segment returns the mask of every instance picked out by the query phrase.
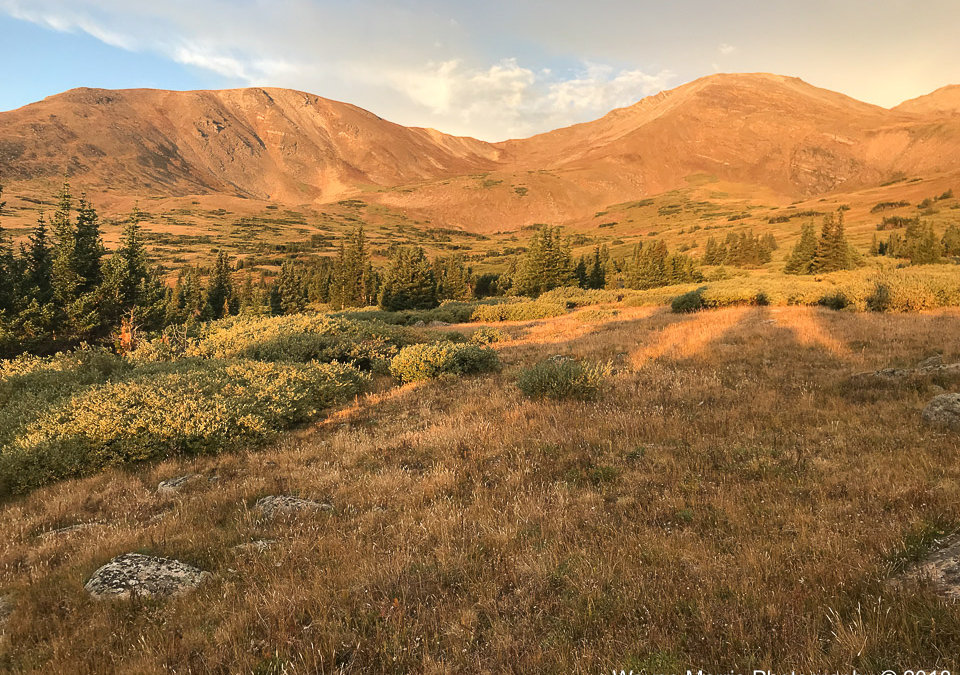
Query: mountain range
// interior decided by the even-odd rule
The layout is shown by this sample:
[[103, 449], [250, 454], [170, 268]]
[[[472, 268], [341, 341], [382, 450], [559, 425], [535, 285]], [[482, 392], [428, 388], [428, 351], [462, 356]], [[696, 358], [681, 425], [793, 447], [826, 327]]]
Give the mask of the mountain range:
[[512, 230], [537, 222], [568, 222], [587, 217], [603, 207], [683, 187], [699, 176], [751, 186], [786, 201], [867, 188], [906, 176], [944, 176], [960, 173], [960, 86], [949, 86], [887, 110], [792, 78], [769, 74], [718, 74], [654, 95], [596, 120], [527, 138], [493, 143], [395, 124], [361, 108], [294, 90], [259, 88], [213, 91], [188, 91], [75, 89], [0, 115], [0, 180], [17, 188], [55, 184], [66, 174], [94, 196], [175, 197], [202, 195], [269, 201], [287, 205], [322, 204], [352, 197], [419, 215], [433, 222], [472, 231]]

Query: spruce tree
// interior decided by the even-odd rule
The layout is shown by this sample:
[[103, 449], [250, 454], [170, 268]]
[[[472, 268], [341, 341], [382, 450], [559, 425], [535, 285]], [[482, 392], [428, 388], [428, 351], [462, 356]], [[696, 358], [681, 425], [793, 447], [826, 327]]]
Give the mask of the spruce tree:
[[301, 272], [292, 260], [287, 260], [282, 265], [275, 287], [277, 298], [277, 308], [280, 314], [293, 314], [301, 312], [306, 308], [306, 295]]
[[803, 226], [800, 239], [795, 246], [790, 256], [784, 269], [785, 274], [790, 274], [801, 275], [810, 274], [813, 263], [817, 255], [817, 240], [815, 230], [813, 224], [808, 224]]
[[130, 310], [139, 305], [145, 293], [145, 285], [149, 272], [146, 251], [142, 238], [140, 223], [141, 218], [139, 209], [135, 207], [122, 233], [120, 246], [109, 259], [107, 284], [112, 299], [121, 314]]
[[72, 220], [72, 199], [69, 183], [64, 181], [59, 196], [58, 208], [51, 219], [51, 225], [55, 240], [53, 247], [52, 280], [54, 296], [58, 309], [69, 314], [71, 306], [76, 299], [82, 280], [78, 273], [76, 250], [76, 234]]
[[570, 251], [569, 242], [561, 236], [559, 229], [544, 224], [531, 239], [529, 247], [522, 257], [514, 279], [513, 292], [522, 295], [535, 296], [558, 287], [571, 286], [576, 283], [575, 270]]
[[[8, 240], [0, 221], [0, 314], [10, 315], [15, 310], [16, 304], [19, 270], [14, 256], [12, 242]], [[0, 184], [0, 217], [6, 204], [2, 199], [3, 188]]]
[[426, 258], [422, 248], [401, 247], [396, 250], [384, 275], [380, 290], [379, 307], [389, 311], [395, 311], [409, 309], [428, 309], [437, 306], [437, 290], [433, 269]]
[[470, 295], [469, 272], [463, 262], [463, 258], [458, 255], [436, 257], [434, 261], [434, 275], [436, 282], [437, 290], [436, 294], [438, 299], [466, 300]]
[[47, 226], [42, 210], [36, 225], [29, 238], [29, 245], [25, 252], [25, 261], [26, 273], [24, 279], [24, 295], [36, 301], [41, 306], [49, 304], [53, 298], [52, 272], [53, 266], [53, 258], [49, 240]]
[[601, 250], [599, 246], [594, 248], [593, 260], [588, 275], [587, 286], [592, 289], [602, 289], [606, 287], [606, 269], [601, 254]]
[[236, 313], [238, 308], [234, 297], [229, 256], [224, 251], [220, 251], [208, 282], [206, 297], [206, 306], [205, 313], [213, 319], [219, 319], [229, 314]]
[[960, 256], [960, 225], [952, 224], [946, 231], [942, 239], [942, 243], [944, 250], [944, 254], [948, 256]]
[[75, 233], [75, 251], [76, 271], [79, 278], [79, 293], [88, 293], [94, 291], [103, 282], [102, 259], [105, 253], [101, 236], [99, 218], [95, 209], [87, 199], [85, 194], [81, 194], [77, 210]]

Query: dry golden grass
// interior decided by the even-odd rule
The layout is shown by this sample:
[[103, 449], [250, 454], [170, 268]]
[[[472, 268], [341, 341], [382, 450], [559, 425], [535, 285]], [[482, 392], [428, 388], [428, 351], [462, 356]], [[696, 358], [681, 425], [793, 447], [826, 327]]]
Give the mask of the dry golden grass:
[[[713, 669], [956, 669], [960, 652], [960, 610], [922, 584], [889, 582], [936, 534], [960, 526], [960, 436], [922, 426], [919, 412], [937, 384], [958, 390], [960, 382], [920, 380], [901, 385], [850, 385], [850, 373], [917, 362], [936, 352], [960, 361], [960, 311], [905, 315], [870, 315], [792, 308], [737, 308], [683, 317], [648, 308], [629, 308], [592, 324], [571, 316], [501, 326], [515, 339], [496, 345], [506, 367], [496, 375], [422, 383], [374, 394], [265, 452], [180, 461], [61, 483], [4, 506], [0, 512], [0, 591], [11, 593], [16, 607], [0, 643], [0, 667], [27, 673], [407, 673], [600, 672], [613, 668], [655, 672]], [[215, 572], [215, 579], [190, 596], [166, 601], [100, 602], [89, 599], [81, 586], [93, 570], [115, 554], [139, 550], [178, 558]], [[617, 371], [598, 401], [536, 402], [523, 399], [512, 382], [516, 369], [556, 353], [613, 362]], [[248, 508], [257, 497], [278, 492], [329, 500], [336, 509], [270, 525], [258, 522]], [[195, 482], [175, 499], [155, 495], [158, 480], [188, 472], [217, 473], [219, 483]], [[259, 537], [279, 540], [263, 554], [239, 553], [230, 547]], [[104, 524], [68, 535], [39, 536], [54, 527], [94, 520]]]

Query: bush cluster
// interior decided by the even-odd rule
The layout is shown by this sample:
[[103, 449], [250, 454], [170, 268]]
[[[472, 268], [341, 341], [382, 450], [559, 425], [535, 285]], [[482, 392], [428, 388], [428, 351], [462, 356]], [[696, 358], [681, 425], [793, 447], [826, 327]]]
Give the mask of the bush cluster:
[[563, 357], [553, 357], [523, 369], [518, 374], [516, 382], [522, 393], [529, 398], [549, 398], [557, 400], [568, 399], [594, 399], [600, 391], [606, 378], [610, 375], [612, 369], [610, 363], [586, 363]]
[[[107, 466], [184, 454], [212, 453], [264, 443], [284, 428], [313, 419], [321, 409], [345, 401], [359, 393], [369, 377], [351, 366], [340, 364], [286, 364], [241, 360], [236, 361], [185, 359], [176, 362], [144, 364], [125, 376], [78, 388], [43, 407], [37, 403], [33, 417], [16, 428], [0, 453], [0, 495], [22, 492], [61, 478], [88, 473]], [[2, 387], [17, 386], [4, 379]]]
[[476, 344], [485, 345], [504, 341], [508, 339], [505, 333], [499, 329], [490, 327], [481, 327], [475, 331], [470, 337], [470, 341]]
[[445, 375], [461, 375], [499, 369], [499, 359], [494, 349], [473, 344], [440, 342], [434, 343], [413, 345], [403, 348], [390, 362], [390, 373], [401, 382], [405, 383], [439, 377]]

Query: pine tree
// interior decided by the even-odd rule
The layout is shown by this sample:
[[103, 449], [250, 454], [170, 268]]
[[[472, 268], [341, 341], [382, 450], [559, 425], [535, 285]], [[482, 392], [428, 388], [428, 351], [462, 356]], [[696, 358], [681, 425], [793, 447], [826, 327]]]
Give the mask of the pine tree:
[[462, 256], [456, 255], [436, 257], [433, 266], [433, 270], [437, 288], [436, 294], [438, 299], [466, 300], [470, 294], [469, 278], [470, 274], [464, 264]]
[[280, 311], [274, 313], [287, 314], [293, 314], [301, 312], [306, 308], [306, 296], [301, 272], [292, 260], [287, 260], [282, 265], [275, 287], [277, 298], [277, 307]]
[[[0, 315], [10, 314], [15, 310], [17, 297], [17, 288], [19, 284], [19, 269], [14, 256], [12, 242], [9, 242], [0, 222]], [[6, 203], [2, 200], [3, 188], [0, 184], [0, 214], [1, 216]]]
[[814, 273], [824, 273], [853, 268], [857, 263], [857, 255], [845, 238], [843, 212], [839, 211], [836, 215], [832, 213], [825, 216], [816, 254], [809, 270]]
[[936, 264], [940, 262], [944, 249], [942, 242], [937, 237], [930, 224], [920, 226], [913, 226], [908, 229], [908, 247], [911, 264], [917, 265], [922, 264]]
[[214, 268], [209, 280], [206, 295], [206, 306], [205, 313], [213, 319], [220, 319], [227, 315], [236, 313], [238, 309], [234, 295], [229, 256], [223, 251], [219, 251]]
[[76, 271], [79, 278], [79, 293], [89, 293], [99, 287], [103, 280], [102, 259], [105, 252], [101, 236], [98, 213], [82, 193], [78, 204], [75, 231], [75, 253]]
[[813, 224], [808, 224], [803, 226], [800, 239], [795, 246], [790, 256], [784, 269], [785, 274], [810, 274], [814, 260], [817, 255], [817, 240], [815, 230]]
[[543, 225], [531, 239], [529, 247], [522, 257], [513, 282], [513, 292], [522, 295], [535, 296], [558, 287], [571, 286], [576, 283], [575, 271], [568, 241], [560, 235], [559, 229]]
[[35, 227], [29, 238], [29, 246], [24, 253], [26, 270], [23, 295], [32, 298], [41, 306], [49, 304], [53, 298], [52, 274], [53, 260], [46, 222], [42, 211]]
[[69, 183], [64, 181], [59, 196], [58, 208], [51, 219], [51, 227], [56, 240], [53, 247], [52, 277], [53, 293], [59, 311], [69, 313], [70, 307], [76, 299], [82, 281], [77, 271], [76, 244], [76, 233], [71, 219], [72, 209], [72, 199]]
[[422, 248], [401, 247], [396, 250], [384, 275], [380, 290], [379, 307], [389, 311], [395, 311], [407, 309], [428, 309], [437, 306], [437, 290], [433, 269], [426, 258]]
[[139, 305], [145, 293], [145, 285], [149, 272], [145, 246], [143, 245], [140, 223], [141, 218], [139, 209], [135, 207], [121, 235], [121, 245], [111, 257], [108, 264], [107, 281], [110, 296], [120, 314], [126, 313]]
[[592, 289], [602, 289], [606, 287], [606, 268], [602, 258], [601, 250], [598, 245], [594, 250], [593, 259], [588, 276], [587, 282], [587, 286]]
[[960, 225], [952, 224], [946, 231], [941, 242], [944, 248], [944, 254], [948, 256], [960, 256]]

